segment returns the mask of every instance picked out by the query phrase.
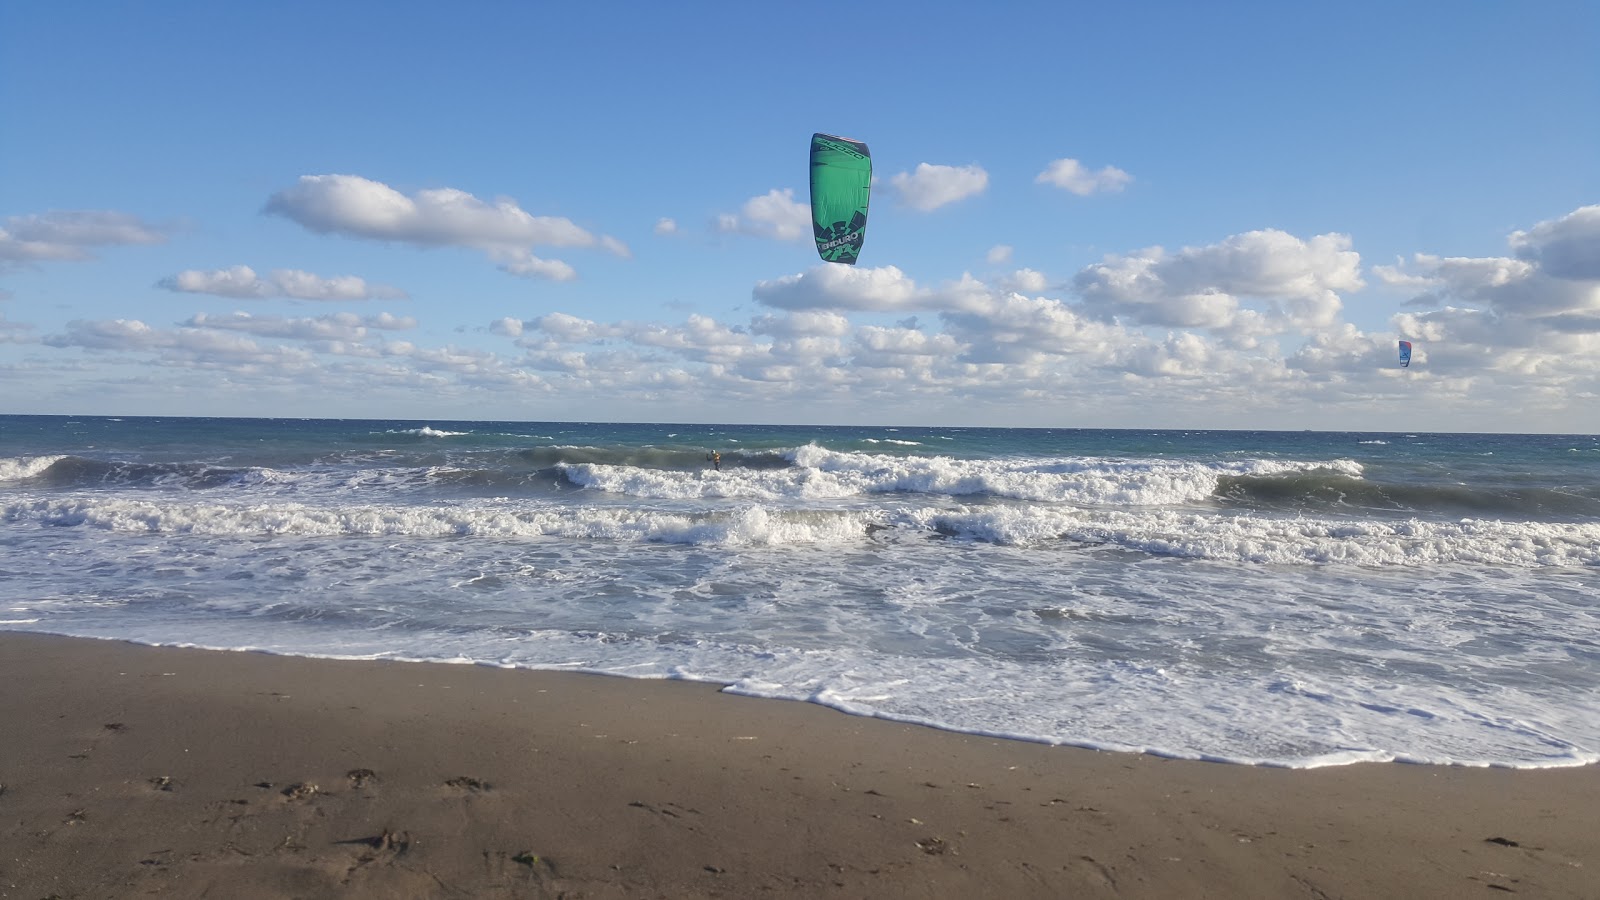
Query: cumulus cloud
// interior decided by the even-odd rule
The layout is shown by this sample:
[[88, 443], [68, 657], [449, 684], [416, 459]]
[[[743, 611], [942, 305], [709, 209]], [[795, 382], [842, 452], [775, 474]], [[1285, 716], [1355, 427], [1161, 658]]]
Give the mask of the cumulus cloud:
[[[780, 401], [793, 411], [795, 402], [837, 404], [872, 396], [904, 412], [931, 403], [977, 404], [1093, 397], [1092, 385], [1110, 385], [1137, 365], [1150, 369], [1153, 378], [1197, 371], [1205, 361], [1232, 370], [1248, 370], [1236, 351], [1180, 336], [1157, 341], [1125, 326], [1088, 317], [1068, 301], [1008, 292], [967, 276], [936, 288], [920, 288], [896, 269], [854, 270], [833, 266], [768, 285], [769, 297], [783, 311], [754, 316], [743, 326], [697, 315], [680, 324], [596, 321], [557, 313], [530, 320], [501, 320], [490, 327], [530, 351], [525, 364], [547, 373], [557, 389], [603, 391], [610, 397], [649, 397], [653, 403], [686, 393], [767, 405]], [[854, 323], [848, 312], [880, 313], [912, 307], [937, 310], [938, 325], [907, 317], [895, 326]]]
[[236, 298], [256, 298], [268, 296], [272, 293], [271, 285], [259, 278], [254, 270], [247, 266], [240, 265], [228, 269], [204, 271], [198, 270], [187, 270], [159, 281], [158, 286], [177, 292], [199, 293]]
[[1539, 223], [1528, 231], [1516, 231], [1510, 237], [1510, 245], [1519, 258], [1536, 262], [1544, 275], [1557, 279], [1595, 281], [1600, 279], [1600, 205], [1592, 205], [1579, 208], [1558, 219]]
[[1420, 290], [1411, 305], [1434, 306], [1455, 303], [1487, 310], [1500, 318], [1503, 327], [1522, 322], [1533, 329], [1567, 333], [1588, 332], [1587, 324], [1600, 310], [1600, 206], [1585, 206], [1557, 219], [1541, 222], [1526, 231], [1515, 231], [1507, 238], [1514, 257], [1447, 257], [1418, 253], [1407, 263], [1374, 270], [1386, 284]]
[[486, 202], [469, 193], [451, 188], [419, 190], [409, 196], [383, 183], [353, 175], [303, 175], [295, 185], [271, 195], [263, 211], [285, 217], [314, 232], [377, 240], [395, 241], [425, 248], [455, 246], [481, 250], [511, 274], [545, 278], [568, 278], [572, 268], [563, 262], [544, 260], [532, 255], [531, 248], [539, 246], [588, 248], [596, 246], [623, 257], [630, 255], [626, 244], [612, 237], [595, 235], [565, 217], [533, 216], [508, 198]]
[[[1396, 356], [1397, 345], [1391, 335], [1365, 333], [1349, 323], [1342, 323], [1337, 326], [1311, 335], [1305, 344], [1296, 350], [1286, 362], [1289, 367], [1309, 372], [1322, 373], [1368, 370], [1376, 371], [1391, 365]], [[1419, 352], [1416, 363], [1423, 361]]]
[[793, 241], [810, 239], [813, 233], [812, 219], [809, 204], [797, 202], [792, 189], [772, 189], [767, 194], [749, 199], [743, 205], [739, 213], [726, 213], [717, 217], [716, 226], [718, 230], [727, 233], [737, 233], [778, 240]]
[[1063, 158], [1052, 161], [1035, 179], [1036, 183], [1049, 184], [1081, 196], [1086, 196], [1096, 193], [1118, 193], [1133, 180], [1131, 175], [1116, 167], [1108, 165], [1092, 172], [1076, 159]]
[[656, 235], [665, 236], [674, 235], [678, 233], [678, 224], [674, 219], [667, 217], [663, 217], [658, 219], [654, 226], [653, 231]]
[[[1158, 246], [1123, 256], [1113, 255], [1080, 271], [1073, 282], [1090, 310], [1101, 316], [1155, 326], [1203, 328], [1245, 334], [1290, 330], [1307, 331], [1332, 325], [1343, 306], [1338, 292], [1361, 290], [1360, 261], [1347, 235], [1325, 234], [1304, 240], [1278, 230], [1263, 230], [1234, 235], [1214, 245], [1184, 248], [1172, 254]], [[1263, 310], [1248, 309], [1245, 301], [1259, 301]]]
[[846, 317], [831, 311], [803, 311], [780, 315], [763, 315], [752, 320], [751, 329], [753, 333], [770, 335], [781, 338], [827, 337], [834, 338], [843, 337], [850, 332], [852, 325]]
[[565, 313], [551, 313], [529, 321], [526, 326], [545, 333], [558, 340], [567, 343], [581, 343], [601, 340], [620, 336], [625, 332], [622, 326], [603, 326], [595, 322]]
[[915, 327], [899, 326], [893, 327], [865, 326], [855, 331], [851, 360], [854, 364], [875, 368], [906, 368], [916, 366], [933, 368], [944, 362], [956, 359], [965, 348], [954, 336], [946, 333], [929, 334]]
[[890, 311], [915, 308], [921, 295], [914, 281], [895, 266], [872, 268], [821, 264], [803, 273], [760, 282], [753, 289], [754, 300], [765, 305], [788, 310], [816, 309]]
[[1013, 255], [1014, 248], [1008, 245], [996, 245], [989, 250], [986, 255], [986, 261], [991, 264], [996, 265], [1002, 264], [1010, 261]]
[[912, 173], [898, 173], [889, 182], [905, 204], [920, 211], [930, 211], [984, 191], [988, 184], [988, 173], [977, 164], [958, 167], [920, 163]]
[[1560, 405], [1588, 379], [1590, 396], [1600, 392], [1594, 381], [1600, 372], [1600, 206], [1586, 206], [1511, 234], [1506, 238], [1513, 256], [1451, 257], [1420, 253], [1393, 266], [1374, 267], [1375, 274], [1386, 284], [1416, 292], [1407, 304], [1426, 311], [1397, 313], [1390, 321], [1399, 337], [1415, 342], [1413, 369], [1470, 381], [1489, 373], [1512, 377], [1539, 395], [1517, 405]]
[[0, 269], [12, 264], [24, 264], [42, 261], [78, 261], [94, 259], [94, 249], [110, 246], [159, 244], [167, 239], [167, 229], [147, 223], [132, 215], [114, 211], [86, 210], [82, 211], [52, 211], [40, 214], [8, 217], [0, 229]]
[[297, 270], [277, 269], [264, 278], [248, 266], [240, 265], [226, 269], [214, 270], [187, 270], [157, 282], [159, 286], [175, 292], [197, 293], [243, 299], [282, 297], [310, 300], [351, 301], [374, 299], [399, 299], [407, 296], [403, 291], [389, 286], [368, 284], [364, 279], [354, 276], [323, 277]]
[[1119, 352], [1142, 342], [1142, 337], [1119, 325], [1098, 321], [1084, 315], [1070, 303], [1055, 298], [1029, 297], [1013, 292], [988, 291], [974, 294], [978, 302], [968, 302], [965, 309], [944, 314], [945, 331], [965, 347], [968, 361], [987, 363], [1024, 364], [1035, 362], [1042, 356], [1071, 355], [1078, 364], [1105, 365]]
[[490, 328], [490, 333], [516, 338], [522, 335], [524, 328], [522, 320], [511, 317], [503, 317], [491, 323]]
[[1036, 293], [1044, 291], [1048, 286], [1048, 280], [1043, 274], [1031, 269], [1023, 268], [1001, 278], [1000, 285], [1004, 290], [1023, 293]]

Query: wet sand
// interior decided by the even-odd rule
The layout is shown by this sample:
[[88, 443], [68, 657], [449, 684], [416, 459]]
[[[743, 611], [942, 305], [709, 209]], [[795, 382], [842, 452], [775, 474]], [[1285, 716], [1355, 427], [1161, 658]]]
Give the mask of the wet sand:
[[1306, 771], [1241, 767], [994, 740], [845, 715], [813, 705], [728, 696], [708, 685], [445, 665], [333, 661], [176, 649], [0, 632], [0, 898], [207, 897], [501, 898], [890, 897], [1409, 898], [1600, 897], [1600, 767], [1537, 771], [1368, 764]]

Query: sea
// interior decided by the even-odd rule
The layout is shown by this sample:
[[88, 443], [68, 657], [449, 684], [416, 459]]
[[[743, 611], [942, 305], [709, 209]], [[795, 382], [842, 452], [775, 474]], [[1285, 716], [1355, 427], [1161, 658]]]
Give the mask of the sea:
[[412, 660], [713, 682], [734, 693], [815, 703], [850, 713], [1004, 738], [1240, 764], [1305, 768], [1370, 761], [1538, 768], [1600, 761], [1600, 436], [1531, 435], [0, 416], [0, 628], [167, 645], [350, 659]]

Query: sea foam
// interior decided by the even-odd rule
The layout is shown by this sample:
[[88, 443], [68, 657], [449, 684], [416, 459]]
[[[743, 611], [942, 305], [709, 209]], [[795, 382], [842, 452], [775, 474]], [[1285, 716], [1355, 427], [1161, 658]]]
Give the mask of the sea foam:
[[17, 481], [35, 477], [66, 457], [59, 456], [48, 456], [0, 458], [0, 482]]

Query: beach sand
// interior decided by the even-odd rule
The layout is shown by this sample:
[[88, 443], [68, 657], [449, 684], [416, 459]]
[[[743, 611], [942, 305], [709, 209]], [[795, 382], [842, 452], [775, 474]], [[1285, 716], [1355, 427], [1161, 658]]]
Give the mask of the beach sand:
[[1407, 898], [1600, 897], [1600, 767], [1536, 771], [1371, 764], [1308, 770], [1254, 768], [996, 740], [841, 714], [815, 705], [726, 696], [710, 685], [454, 665], [332, 661], [178, 649], [0, 632], [0, 898], [218, 897], [494, 898], [893, 897]]

